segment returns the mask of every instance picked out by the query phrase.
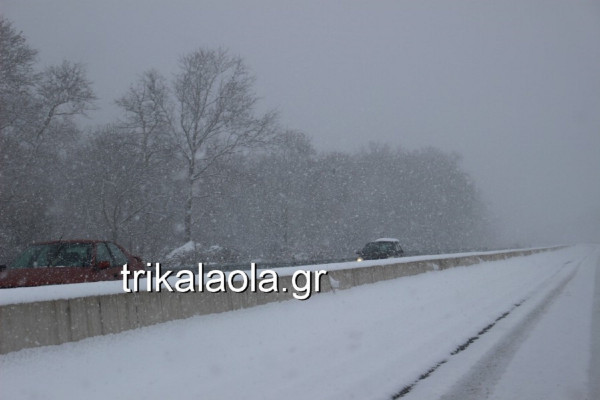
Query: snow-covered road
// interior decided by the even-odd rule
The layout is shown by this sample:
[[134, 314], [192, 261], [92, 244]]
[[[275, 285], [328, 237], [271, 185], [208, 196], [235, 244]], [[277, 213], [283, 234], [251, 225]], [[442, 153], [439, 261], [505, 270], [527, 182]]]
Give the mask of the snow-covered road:
[[598, 330], [600, 323], [592, 318], [599, 294], [594, 292], [600, 257], [600, 247], [582, 245], [535, 255], [428, 273], [315, 296], [306, 302], [292, 301], [226, 313], [197, 317], [63, 345], [24, 350], [0, 356], [0, 399], [75, 399], [187, 398], [226, 399], [386, 399], [402, 397], [408, 399], [481, 399], [598, 399]]
[[596, 249], [586, 256], [567, 262], [558, 274], [495, 326], [466, 352], [444, 366], [423, 385], [416, 389], [413, 398], [431, 398], [468, 400], [473, 399], [542, 399], [546, 400], [585, 399], [600, 399], [598, 367], [599, 358], [598, 343], [600, 332], [598, 303], [594, 304], [594, 298], [600, 294], [600, 255]]

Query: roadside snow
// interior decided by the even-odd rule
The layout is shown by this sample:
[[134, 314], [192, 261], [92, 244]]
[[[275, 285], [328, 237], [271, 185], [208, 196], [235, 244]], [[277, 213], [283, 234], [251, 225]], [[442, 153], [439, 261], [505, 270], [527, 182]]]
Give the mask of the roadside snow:
[[[593, 276], [600, 254], [598, 247], [578, 246], [557, 251], [412, 276], [315, 296], [308, 301], [276, 303], [239, 311], [196, 317], [117, 334], [87, 339], [80, 342], [25, 350], [0, 356], [0, 398], [21, 399], [45, 398], [130, 399], [198, 398], [219, 399], [243, 398], [248, 399], [388, 399], [443, 359], [448, 360], [439, 370], [417, 384], [405, 398], [435, 398], [448, 391], [507, 336], [518, 330], [525, 320], [549, 298], [553, 302], [540, 312], [539, 322], [527, 329], [514, 356], [509, 358], [507, 372], [498, 375], [495, 398], [530, 398], [520, 395], [519, 384], [529, 395], [530, 387], [557, 384], [556, 376], [562, 359], [571, 370], [560, 383], [571, 393], [586, 393], [587, 382], [580, 373], [587, 370], [590, 345], [590, 306], [593, 295]], [[508, 309], [513, 311], [466, 350], [453, 357], [449, 354]], [[433, 390], [438, 396], [420, 397], [420, 390]], [[538, 367], [553, 364], [558, 369]], [[531, 370], [533, 360], [538, 368]], [[560, 325], [571, 324], [570, 330]]]

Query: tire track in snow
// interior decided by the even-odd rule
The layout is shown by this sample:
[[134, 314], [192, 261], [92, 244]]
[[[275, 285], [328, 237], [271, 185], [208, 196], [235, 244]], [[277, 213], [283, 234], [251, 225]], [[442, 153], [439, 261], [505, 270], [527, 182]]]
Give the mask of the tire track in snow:
[[495, 385], [501, 377], [503, 372], [518, 350], [525, 339], [550, 306], [576, 274], [579, 268], [580, 262], [566, 277], [562, 279], [556, 287], [549, 292], [537, 306], [526, 315], [522, 317], [521, 321], [497, 344], [478, 362], [471, 368], [470, 372], [463, 378], [446, 394], [439, 400], [459, 400], [483, 399], [491, 394]]
[[[581, 263], [578, 263], [568, 275], [559, 282], [557, 286], [552, 289], [535, 308], [522, 318], [521, 322], [514, 327], [511, 332], [488, 352], [486, 356], [472, 367], [470, 373], [462, 379], [446, 394], [439, 399], [444, 400], [458, 400], [481, 399], [486, 397], [506, 366], [512, 358], [529, 332], [535, 325], [550, 305], [560, 294], [575, 275]], [[443, 365], [450, 361], [452, 357], [465, 350], [482, 336], [488, 332], [500, 321], [508, 316], [535, 294], [531, 294], [526, 298], [514, 304], [511, 308], [500, 315], [493, 321], [450, 353], [449, 357], [440, 361], [427, 371], [421, 375], [412, 383], [404, 387], [390, 398], [395, 400], [408, 395], [416, 385], [427, 378]], [[569, 265], [571, 261], [564, 265]]]

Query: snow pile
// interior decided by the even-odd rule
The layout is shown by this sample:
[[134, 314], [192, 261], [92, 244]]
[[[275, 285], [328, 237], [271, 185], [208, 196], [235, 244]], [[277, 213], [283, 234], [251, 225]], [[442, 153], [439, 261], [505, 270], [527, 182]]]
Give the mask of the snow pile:
[[199, 262], [209, 265], [220, 265], [240, 262], [239, 261], [240, 258], [238, 252], [230, 248], [217, 245], [204, 246], [197, 242], [190, 241], [166, 254], [163, 265], [171, 268], [196, 268]]
[[195, 253], [196, 249], [201, 247], [201, 244], [191, 241], [189, 241], [183, 245], [169, 252], [165, 258], [166, 261], [176, 260], [180, 258], [189, 256], [190, 253]]

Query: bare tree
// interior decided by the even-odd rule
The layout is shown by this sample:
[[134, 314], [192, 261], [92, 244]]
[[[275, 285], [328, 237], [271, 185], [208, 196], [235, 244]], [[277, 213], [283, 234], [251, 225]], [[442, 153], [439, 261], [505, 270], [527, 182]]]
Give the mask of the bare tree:
[[0, 16], [0, 133], [5, 134], [4, 130], [18, 123], [18, 120], [24, 118], [28, 111], [30, 100], [31, 92], [37, 79], [37, 75], [34, 70], [37, 51], [29, 47], [23, 34], [15, 30], [11, 22]]
[[169, 134], [169, 127], [168, 123], [170, 112], [168, 105], [169, 88], [165, 79], [156, 70], [150, 70], [143, 74], [135, 85], [131, 86], [125, 95], [115, 101], [121, 107], [125, 114], [125, 119], [120, 125], [128, 137], [128, 141], [142, 160], [144, 167], [148, 168], [152, 162], [165, 163], [165, 154], [170, 152], [172, 145], [172, 138]]
[[255, 106], [258, 99], [252, 91], [254, 80], [241, 58], [230, 56], [224, 49], [212, 50], [201, 49], [180, 58], [180, 71], [175, 77], [173, 111], [170, 115], [170, 129], [175, 139], [178, 152], [186, 164], [186, 193], [184, 225], [186, 239], [190, 241], [192, 237], [194, 199], [199, 197], [197, 183], [211, 174], [218, 173], [214, 167], [232, 154], [254, 146], [265, 144], [274, 133], [275, 113], [269, 112], [259, 117], [255, 116]]
[[91, 87], [91, 82], [85, 77], [85, 68], [81, 64], [64, 61], [60, 65], [47, 68], [42, 74], [37, 89], [38, 98], [42, 120], [38, 124], [35, 135], [35, 140], [39, 140], [42, 135], [47, 131], [51, 123], [57, 118], [68, 118], [78, 115], [85, 115], [86, 111], [93, 109], [93, 103], [95, 96]]
[[85, 70], [81, 65], [65, 62], [58, 66], [50, 67], [40, 73], [35, 71], [36, 51], [29, 47], [23, 34], [15, 30], [10, 22], [0, 16], [0, 224], [3, 228], [4, 246], [0, 242], [0, 257], [30, 241], [49, 233], [48, 210], [52, 208], [54, 199], [52, 191], [56, 185], [53, 181], [61, 170], [57, 168], [60, 158], [59, 152], [67, 145], [64, 141], [65, 136], [72, 138], [79, 133], [73, 122], [75, 116], [91, 108], [94, 97], [90, 83], [85, 76]]

